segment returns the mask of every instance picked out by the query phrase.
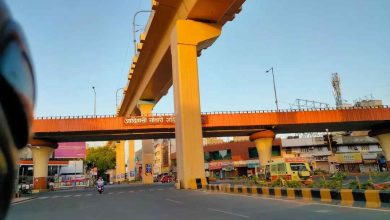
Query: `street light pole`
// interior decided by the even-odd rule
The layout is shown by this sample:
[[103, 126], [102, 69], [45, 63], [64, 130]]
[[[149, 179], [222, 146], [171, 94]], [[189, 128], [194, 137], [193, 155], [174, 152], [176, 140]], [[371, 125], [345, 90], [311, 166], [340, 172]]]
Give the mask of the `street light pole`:
[[275, 80], [273, 68], [272, 66], [270, 69], [266, 71], [266, 73], [270, 73], [268, 72], [271, 71], [273, 79], [273, 83], [274, 91], [275, 98], [276, 110], [279, 111], [278, 102], [276, 89]]
[[94, 92], [94, 117], [96, 117], [96, 91], [94, 85], [92, 88]]
[[147, 10], [140, 10], [142, 11], [138, 11], [134, 14], [133, 21], [133, 35], [134, 51], [134, 55], [137, 54], [137, 47], [136, 36], [136, 32], [138, 32], [138, 30], [136, 30], [136, 16], [141, 13], [150, 13], [153, 11]]
[[116, 111], [118, 108], [118, 99], [117, 101], [118, 97], [118, 93], [120, 90], [124, 90], [124, 88], [120, 88], [116, 90]]

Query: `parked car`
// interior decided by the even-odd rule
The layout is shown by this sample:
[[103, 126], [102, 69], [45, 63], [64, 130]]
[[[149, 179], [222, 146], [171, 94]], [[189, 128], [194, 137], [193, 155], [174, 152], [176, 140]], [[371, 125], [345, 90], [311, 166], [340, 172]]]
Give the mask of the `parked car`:
[[162, 183], [168, 183], [173, 182], [173, 177], [168, 175], [164, 176], [163, 176], [160, 181]]

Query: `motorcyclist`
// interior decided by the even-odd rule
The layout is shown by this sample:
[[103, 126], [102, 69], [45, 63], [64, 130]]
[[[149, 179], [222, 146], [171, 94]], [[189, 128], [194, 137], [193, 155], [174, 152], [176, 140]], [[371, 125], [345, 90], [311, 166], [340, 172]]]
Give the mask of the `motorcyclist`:
[[99, 187], [99, 186], [103, 188], [104, 186], [104, 179], [103, 181], [102, 177], [99, 177], [97, 181], [97, 187]]

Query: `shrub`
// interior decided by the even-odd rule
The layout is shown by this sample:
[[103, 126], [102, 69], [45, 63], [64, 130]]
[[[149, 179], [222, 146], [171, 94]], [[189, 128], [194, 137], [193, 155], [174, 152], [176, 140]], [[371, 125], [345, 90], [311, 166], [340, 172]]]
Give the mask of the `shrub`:
[[353, 180], [349, 182], [349, 187], [347, 188], [352, 189], [360, 189], [361, 187], [358, 181], [354, 180]]
[[302, 183], [298, 181], [287, 181], [286, 183], [286, 187], [291, 188], [300, 188], [302, 187]]
[[284, 186], [284, 182], [285, 182], [283, 179], [279, 178], [278, 179], [274, 181], [271, 185], [273, 187], [283, 187]]

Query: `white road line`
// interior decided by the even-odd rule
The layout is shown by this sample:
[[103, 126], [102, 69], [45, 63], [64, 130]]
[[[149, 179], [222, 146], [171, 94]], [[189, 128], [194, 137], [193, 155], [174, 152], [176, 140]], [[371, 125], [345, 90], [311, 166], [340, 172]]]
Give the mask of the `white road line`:
[[111, 192], [107, 194], [109, 194], [110, 195], [114, 193]]
[[125, 192], [121, 191], [119, 192], [117, 192], [117, 194], [121, 194]]
[[245, 218], [249, 218], [249, 216], [244, 215], [236, 213], [226, 211], [210, 208], [208, 208], [208, 210], [216, 212], [218, 212], [226, 214], [235, 216]]
[[131, 193], [135, 193], [134, 192], [133, 190], [131, 190], [127, 192]]
[[36, 199], [47, 199], [49, 197], [39, 197]]
[[62, 197], [67, 198], [71, 196], [72, 195], [66, 195]]
[[88, 194], [85, 196], [92, 196], [94, 194]]
[[321, 213], [328, 213], [332, 211], [328, 210], [317, 210], [314, 212]]
[[51, 198], [53, 199], [61, 197], [62, 196], [52, 196]]
[[171, 199], [166, 199], [166, 201], [168, 201], [178, 204], [182, 204], [182, 202], [180, 201], [175, 200]]
[[158, 188], [160, 189], [156, 189], [160, 191], [165, 190], [162, 188]]
[[74, 195], [74, 197], [80, 197], [82, 195], [77, 194], [79, 195]]

